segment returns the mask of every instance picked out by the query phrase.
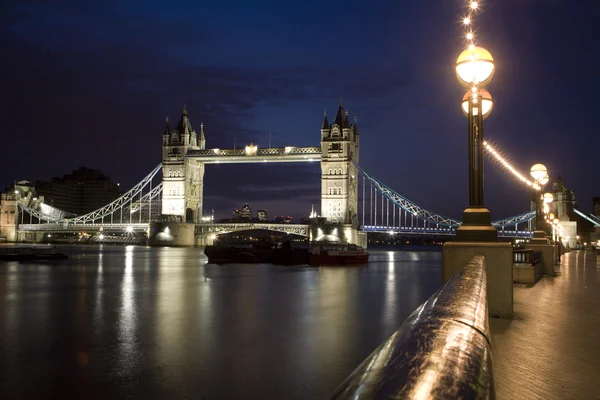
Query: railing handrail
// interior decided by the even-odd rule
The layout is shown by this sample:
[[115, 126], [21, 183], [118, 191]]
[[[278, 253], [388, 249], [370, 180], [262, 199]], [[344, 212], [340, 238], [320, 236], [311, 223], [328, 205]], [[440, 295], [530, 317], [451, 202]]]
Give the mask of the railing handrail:
[[475, 399], [494, 399], [495, 395], [488, 320], [485, 260], [483, 256], [474, 256], [461, 272], [454, 276], [423, 304], [412, 313], [396, 332], [369, 355], [332, 395], [332, 399], [439, 398], [446, 399], [464, 398]]

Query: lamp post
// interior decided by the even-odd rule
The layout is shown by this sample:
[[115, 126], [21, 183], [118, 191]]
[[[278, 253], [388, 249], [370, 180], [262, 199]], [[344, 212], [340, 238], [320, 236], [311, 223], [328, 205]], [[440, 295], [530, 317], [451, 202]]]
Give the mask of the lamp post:
[[535, 203], [536, 210], [535, 229], [533, 236], [534, 240], [545, 240], [545, 235], [543, 231], [543, 227], [544, 221], [542, 205], [541, 206], [542, 196], [541, 192], [544, 186], [548, 183], [549, 179], [548, 173], [546, 167], [542, 164], [536, 164], [531, 167], [530, 172], [531, 175], [534, 180], [534, 184], [532, 187], [532, 196]]
[[460, 54], [456, 62], [456, 75], [460, 84], [469, 89], [462, 99], [461, 106], [463, 112], [467, 118], [468, 124], [468, 170], [469, 204], [463, 215], [463, 224], [457, 229], [457, 241], [474, 241], [493, 242], [497, 241], [497, 230], [491, 224], [490, 212], [484, 207], [484, 164], [483, 160], [484, 142], [484, 133], [483, 122], [491, 113], [493, 106], [493, 100], [491, 94], [483, 88], [492, 80], [495, 69], [495, 63], [490, 53], [484, 48], [471, 45]]
[[468, 154], [469, 190], [469, 207], [484, 207], [483, 192], [483, 120], [489, 116], [493, 106], [492, 98], [489, 92], [483, 88], [492, 80], [495, 69], [494, 60], [490, 53], [484, 48], [472, 46], [460, 54], [456, 63], [456, 75], [460, 84], [471, 89], [463, 96], [462, 108], [468, 120]]
[[556, 242], [558, 241], [559, 226], [559, 219], [557, 218], [555, 218], [551, 220], [553, 232], [553, 241]]
[[544, 213], [547, 217], [549, 223], [550, 222], [554, 219], [554, 214], [550, 212], [550, 206], [553, 201], [554, 197], [552, 193], [545, 193], [543, 196], [544, 209]]

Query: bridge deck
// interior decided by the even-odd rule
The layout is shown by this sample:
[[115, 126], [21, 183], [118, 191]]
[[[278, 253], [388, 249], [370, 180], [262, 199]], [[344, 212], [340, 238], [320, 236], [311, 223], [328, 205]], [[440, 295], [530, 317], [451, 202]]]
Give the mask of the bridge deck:
[[515, 286], [514, 297], [515, 318], [511, 320], [491, 319], [492, 343], [497, 399], [600, 399], [600, 271], [599, 256], [593, 251], [573, 251], [562, 256], [559, 275], [555, 277], [544, 277], [533, 287]]

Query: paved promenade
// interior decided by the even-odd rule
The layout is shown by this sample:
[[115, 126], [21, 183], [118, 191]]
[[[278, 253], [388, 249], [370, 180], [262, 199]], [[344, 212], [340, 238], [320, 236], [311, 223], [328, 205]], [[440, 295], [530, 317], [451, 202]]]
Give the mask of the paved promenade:
[[599, 258], [594, 251], [573, 251], [563, 255], [561, 266], [556, 268], [557, 277], [542, 277], [534, 287], [515, 285], [514, 296], [515, 319], [511, 320], [491, 319], [493, 357], [497, 399], [523, 399], [531, 400], [542, 399], [600, 399], [600, 271]]

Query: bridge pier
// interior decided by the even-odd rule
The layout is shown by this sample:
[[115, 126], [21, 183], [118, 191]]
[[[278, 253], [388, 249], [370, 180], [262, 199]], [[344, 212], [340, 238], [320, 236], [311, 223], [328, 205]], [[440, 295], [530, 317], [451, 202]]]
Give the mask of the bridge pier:
[[212, 234], [208, 235], [204, 234], [205, 235], [200, 235], [196, 237], [195, 242], [196, 246], [203, 247], [210, 246], [214, 245], [214, 244], [216, 240], [216, 235]]
[[17, 228], [16, 233], [16, 241], [18, 242], [39, 243], [43, 242], [44, 237], [44, 233], [42, 232], [35, 232], [19, 231]]
[[187, 223], [167, 221], [160, 222], [155, 222], [151, 223], [149, 228], [150, 234], [148, 239], [151, 246], [163, 246], [186, 247], [193, 247], [196, 241], [194, 236], [195, 224], [191, 223]]
[[351, 224], [343, 224], [334, 222], [330, 222], [324, 217], [311, 218], [310, 225], [309, 241], [326, 241], [353, 244], [367, 249], [367, 236], [366, 232], [361, 231]]
[[470, 207], [465, 210], [463, 217], [464, 222], [457, 230], [456, 242], [446, 242], [443, 246], [443, 256], [442, 283], [446, 282], [454, 275], [463, 269], [474, 256], [480, 255], [485, 257], [485, 266], [488, 279], [487, 287], [488, 301], [488, 311], [490, 315], [505, 318], [513, 318], [513, 251], [511, 243], [499, 242], [497, 238], [497, 230], [491, 224], [490, 212], [484, 207]]

